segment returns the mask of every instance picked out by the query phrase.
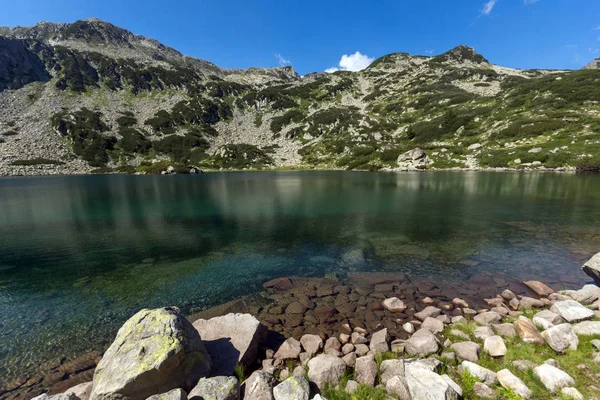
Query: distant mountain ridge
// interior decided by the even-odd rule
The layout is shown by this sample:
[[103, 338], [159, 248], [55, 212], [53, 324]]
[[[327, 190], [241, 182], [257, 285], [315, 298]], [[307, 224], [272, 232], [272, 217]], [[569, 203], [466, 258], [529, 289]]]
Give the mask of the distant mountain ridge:
[[418, 169], [493, 168], [539, 169], [587, 167], [594, 166], [600, 153], [600, 71], [593, 69], [578, 71], [517, 70], [494, 65], [470, 47], [461, 45], [434, 57], [395, 53], [382, 56], [361, 72], [312, 73], [301, 77], [290, 67], [225, 70], [208, 61], [182, 55], [176, 49], [94, 18], [71, 23], [42, 22], [32, 27], [0, 28], [0, 174], [88, 173], [92, 170], [149, 173], [165, 171], [189, 171], [192, 167], [207, 169], [232, 169], [286, 167], [385, 170], [417, 167], [400, 155], [416, 148], [424, 149], [428, 157], [419, 159]]

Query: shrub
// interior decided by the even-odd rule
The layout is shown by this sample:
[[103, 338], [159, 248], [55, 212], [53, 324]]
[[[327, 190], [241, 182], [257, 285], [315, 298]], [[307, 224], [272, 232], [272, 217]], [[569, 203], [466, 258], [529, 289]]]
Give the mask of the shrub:
[[284, 114], [282, 116], [276, 117], [271, 120], [271, 131], [277, 133], [281, 131], [283, 127], [293, 122], [298, 123], [304, 119], [305, 115], [303, 112], [297, 109], [292, 110], [288, 111]]
[[20, 160], [16, 160], [10, 163], [10, 165], [17, 166], [23, 166], [46, 165], [64, 165], [65, 163], [61, 161], [42, 158], [34, 158], [36, 159]]
[[10, 131], [6, 131], [2, 133], [2, 136], [14, 136], [18, 135], [18, 132], [14, 130], [8, 130]]

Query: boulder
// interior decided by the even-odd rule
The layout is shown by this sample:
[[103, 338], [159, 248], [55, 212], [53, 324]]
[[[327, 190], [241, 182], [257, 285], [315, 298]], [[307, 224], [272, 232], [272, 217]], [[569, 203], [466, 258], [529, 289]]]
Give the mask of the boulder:
[[444, 329], [444, 323], [439, 320], [435, 318], [429, 317], [427, 317], [423, 322], [421, 326], [421, 329], [426, 329], [435, 334], [441, 333]]
[[545, 330], [549, 329], [554, 326], [552, 323], [545, 319], [538, 317], [533, 316], [532, 322], [537, 328], [541, 330]]
[[506, 324], [498, 324], [492, 325], [492, 329], [494, 330], [497, 335], [508, 338], [515, 338], [517, 335], [516, 329], [515, 329], [514, 325], [509, 323], [504, 323]]
[[344, 355], [348, 354], [354, 351], [355, 350], [355, 346], [353, 344], [349, 343], [343, 345], [341, 351]]
[[395, 376], [404, 376], [404, 360], [400, 359], [395, 359], [391, 360], [385, 360], [381, 362], [380, 369], [380, 382], [385, 386], [391, 378]]
[[595, 254], [590, 260], [586, 262], [582, 268], [585, 273], [592, 278], [597, 285], [600, 286], [600, 253]]
[[188, 398], [190, 400], [240, 400], [240, 389], [238, 380], [234, 377], [228, 376], [215, 376], [217, 377], [205, 378], [201, 378], [195, 388], [189, 393]]
[[307, 352], [309, 357], [314, 357], [319, 351], [323, 349], [324, 343], [321, 337], [317, 335], [311, 334], [307, 334], [300, 337], [300, 342], [305, 351]]
[[255, 371], [244, 383], [242, 387], [243, 396], [244, 400], [274, 400], [273, 391], [274, 386], [277, 384], [277, 379], [270, 373], [262, 371]]
[[301, 352], [301, 343], [297, 340], [292, 337], [290, 337], [283, 342], [277, 351], [274, 356], [275, 359], [283, 359], [281, 360], [290, 359], [294, 359], [298, 358]]
[[174, 389], [170, 391], [169, 392], [155, 395], [149, 397], [145, 400], [187, 400], [188, 396], [187, 396], [186, 392], [181, 389]]
[[545, 343], [537, 328], [535, 326], [528, 318], [520, 316], [514, 323], [515, 328], [519, 336], [524, 342], [542, 345]]
[[345, 388], [346, 392], [351, 394], [355, 392], [353, 391], [356, 391], [360, 385], [356, 381], [352, 380], [348, 380], [348, 381]]
[[236, 366], [240, 364], [247, 368], [253, 364], [258, 356], [259, 350], [266, 342], [268, 331], [266, 327], [250, 314], [232, 313], [207, 320], [201, 319], [195, 321], [193, 325], [200, 335], [213, 362], [212, 375], [232, 375]]
[[447, 380], [436, 373], [424, 368], [410, 368], [405, 371], [406, 382], [410, 393], [413, 399], [444, 400], [457, 400], [461, 397], [455, 389], [455, 385], [450, 385]]
[[426, 359], [410, 359], [404, 360], [405, 364], [405, 374], [407, 369], [413, 369], [417, 368], [426, 369], [433, 372], [439, 372], [444, 363], [434, 358], [428, 358]]
[[371, 338], [370, 345], [369, 344], [371, 350], [375, 350], [377, 352], [386, 352], [390, 350], [390, 346], [389, 342], [390, 338], [387, 328], [384, 328], [372, 334]]
[[465, 342], [453, 343], [450, 347], [455, 353], [457, 358], [460, 360], [464, 360], [469, 361], [474, 363], [479, 360], [479, 354], [481, 347], [479, 344], [472, 342], [469, 341]]
[[577, 324], [573, 326], [573, 330], [575, 334], [580, 335], [584, 335], [588, 336], [593, 335], [600, 335], [600, 321], [585, 321]]
[[413, 324], [409, 322], [408, 322], [402, 325], [403, 330], [409, 334], [413, 334], [415, 332], [415, 328]]
[[374, 356], [367, 355], [357, 359], [355, 365], [355, 380], [360, 384], [366, 384], [370, 386], [374, 386], [377, 377], [378, 369], [377, 364]]
[[65, 391], [65, 394], [75, 394], [79, 399], [80, 400], [89, 400], [90, 397], [93, 384], [92, 382], [85, 382], [72, 387]]
[[470, 339], [469, 335], [462, 331], [458, 329], [451, 329], [449, 333], [450, 333], [451, 336], [457, 337], [466, 340], [464, 341], [469, 341]]
[[394, 376], [387, 381], [385, 385], [386, 385], [386, 389], [387, 393], [401, 400], [412, 400], [412, 397], [410, 393], [406, 379], [404, 376]]
[[405, 344], [405, 352], [410, 356], [425, 357], [429, 355], [437, 352], [439, 348], [438, 342], [435, 336], [429, 331], [425, 329], [420, 329], [407, 340]]
[[467, 371], [473, 376], [477, 378], [481, 381], [487, 384], [492, 384], [496, 382], [497, 378], [496, 373], [490, 370], [468, 361], [463, 361], [461, 364], [461, 368], [466, 371]]
[[571, 387], [566, 387], [561, 389], [561, 392], [563, 396], [569, 399], [574, 400], [584, 400], [584, 398], [582, 394], [575, 388]]
[[490, 326], [482, 326], [474, 329], [473, 334], [474, 337], [480, 340], [484, 341], [488, 338], [492, 336], [494, 336], [494, 332]]
[[573, 386], [575, 382], [573, 378], [563, 371], [551, 365], [547, 364], [543, 364], [540, 366], [535, 368], [534, 371], [535, 376], [537, 376], [546, 388], [553, 393], [565, 387]]
[[325, 383], [329, 382], [334, 386], [338, 385], [346, 370], [346, 363], [341, 359], [337, 357], [325, 354], [322, 354], [308, 361], [308, 377], [313, 382], [321, 389], [323, 388]]
[[474, 317], [474, 321], [482, 325], [486, 326], [492, 324], [496, 324], [500, 322], [502, 318], [497, 312], [492, 311], [489, 311], [479, 314]]
[[577, 291], [567, 291], [568, 294], [572, 299], [585, 305], [589, 305], [600, 299], [600, 287], [593, 285], [585, 285], [583, 288]]
[[382, 306], [387, 310], [393, 312], [403, 312], [405, 311], [407, 307], [402, 300], [399, 299], [395, 297], [391, 298], [389, 298], [382, 301]]
[[577, 335], [574, 333], [571, 324], [563, 324], [552, 327], [542, 332], [541, 335], [548, 345], [555, 351], [559, 353], [563, 353], [568, 349], [577, 350], [579, 342]]
[[292, 376], [288, 378], [273, 389], [273, 395], [275, 400], [309, 400], [310, 396], [310, 388], [309, 383], [305, 377]]
[[539, 318], [544, 319], [549, 322], [553, 325], [557, 325], [565, 322], [559, 315], [549, 310], [544, 310], [539, 312], [534, 315], [534, 318]]
[[359, 356], [363, 356], [367, 354], [370, 350], [368, 346], [364, 344], [358, 344], [356, 345], [355, 346], [355, 353]]
[[526, 284], [525, 285], [539, 296], [543, 297], [547, 297], [555, 291], [548, 286], [538, 281], [527, 281], [522, 283]]
[[541, 300], [530, 297], [524, 296], [520, 299], [519, 304], [520, 308], [543, 308], [546, 304]]
[[517, 370], [522, 371], [526, 371], [530, 369], [532, 370], [538, 365], [528, 360], [514, 360], [512, 364]]
[[490, 387], [480, 382], [475, 382], [474, 386], [473, 387], [473, 393], [479, 398], [487, 399], [491, 399], [495, 397], [494, 392]]
[[433, 306], [428, 306], [423, 310], [419, 312], [414, 315], [418, 320], [423, 321], [427, 318], [430, 317], [434, 318], [440, 315], [442, 310]]
[[350, 353], [342, 357], [342, 359], [347, 366], [351, 368], [354, 368], [357, 358], [357, 354], [355, 353]]
[[187, 391], [193, 388], [200, 378], [210, 373], [211, 361], [199, 335], [192, 325], [180, 312], [177, 308], [162, 308], [153, 310], [144, 309], [133, 316], [120, 328], [114, 341], [105, 353], [95, 370], [90, 398], [94, 400], [143, 400], [155, 394], [164, 393], [176, 388], [182, 388]]
[[512, 390], [515, 394], [521, 397], [522, 399], [527, 400], [531, 398], [533, 394], [531, 390], [524, 384], [524, 382], [507, 369], [499, 371], [496, 375], [498, 380], [503, 387], [508, 390]]
[[570, 323], [573, 323], [593, 319], [595, 315], [593, 311], [585, 307], [576, 301], [572, 300], [566, 300], [564, 301], [559, 301], [554, 303], [551, 308], [551, 311], [561, 316], [565, 320]]
[[416, 148], [402, 154], [398, 157], [397, 162], [398, 166], [403, 169], [414, 170], [419, 170], [426, 169], [428, 165], [431, 161], [427, 155], [421, 148]]
[[488, 354], [493, 357], [501, 357], [505, 356], [507, 352], [507, 348], [505, 343], [503, 339], [499, 336], [492, 336], [485, 339], [484, 346], [484, 351]]

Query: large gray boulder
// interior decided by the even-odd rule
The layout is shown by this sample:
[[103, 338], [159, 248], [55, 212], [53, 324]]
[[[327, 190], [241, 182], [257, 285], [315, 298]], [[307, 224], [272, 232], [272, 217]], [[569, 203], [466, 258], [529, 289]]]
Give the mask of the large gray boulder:
[[477, 364], [467, 361], [463, 361], [461, 364], [461, 368], [480, 380], [481, 381], [487, 384], [492, 384], [497, 381], [497, 377], [495, 372], [480, 366]]
[[234, 377], [228, 376], [216, 376], [218, 377], [206, 378], [201, 378], [195, 388], [189, 393], [188, 398], [190, 400], [240, 400], [240, 389], [238, 380]]
[[380, 380], [381, 384], [386, 385], [389, 380], [395, 376], [404, 376], [404, 359], [394, 359], [392, 360], [385, 360], [381, 362], [380, 369]]
[[294, 359], [298, 358], [301, 352], [302, 348], [301, 343], [297, 340], [292, 337], [290, 337], [283, 342], [277, 351], [274, 356], [275, 359], [279, 359], [283, 360], [288, 359]]
[[446, 379], [436, 373], [424, 368], [407, 368], [405, 371], [406, 382], [410, 393], [413, 399], [444, 400], [457, 400], [461, 397], [455, 389], [455, 386], [450, 384]]
[[559, 353], [563, 353], [568, 349], [577, 350], [579, 343], [578, 336], [574, 333], [571, 324], [564, 324], [554, 326], [542, 332], [541, 335], [548, 345], [555, 351]]
[[407, 340], [405, 344], [405, 352], [410, 356], [425, 357], [429, 355], [437, 352], [439, 348], [438, 342], [435, 336], [428, 330], [424, 329], [420, 329]]
[[308, 361], [308, 377], [313, 382], [321, 389], [324, 387], [325, 383], [330, 382], [333, 386], [337, 386], [344, 375], [347, 367], [345, 362], [341, 358], [326, 354], [322, 354]]
[[72, 387], [65, 391], [65, 394], [75, 394], [79, 399], [80, 400], [88, 400], [90, 397], [93, 384], [92, 382], [85, 382]]
[[319, 351], [323, 349], [324, 344], [323, 340], [319, 335], [309, 334], [305, 334], [300, 338], [300, 342], [302, 346], [311, 358], [315, 356]]
[[497, 372], [497, 378], [500, 383], [504, 388], [512, 391], [523, 399], [526, 400], [530, 399], [532, 397], [533, 393], [525, 384], [521, 379], [515, 376], [512, 372], [507, 369], [505, 369]]
[[555, 392], [565, 387], [575, 386], [575, 382], [573, 378], [563, 371], [553, 366], [546, 364], [542, 364], [542, 365], [534, 369], [534, 373], [540, 380], [549, 391]]
[[179, 389], [174, 389], [166, 393], [158, 394], [151, 396], [147, 399], [145, 400], [187, 400], [187, 395], [184, 390], [177, 388]]
[[551, 308], [551, 311], [559, 315], [568, 322], [573, 323], [593, 319], [595, 315], [593, 311], [585, 307], [576, 301], [572, 300], [566, 300], [560, 301], [554, 303]]
[[460, 342], [452, 344], [450, 347], [455, 353], [457, 357], [460, 361], [464, 360], [469, 361], [475, 363], [479, 360], [479, 353], [481, 349], [480, 345], [474, 342], [467, 341], [465, 342]]
[[595, 254], [590, 260], [586, 262], [582, 268], [584, 272], [592, 278], [599, 287], [600, 285], [600, 253]]
[[386, 382], [386, 389], [387, 393], [394, 396], [400, 400], [412, 400], [412, 397], [410, 393], [406, 379], [404, 376], [394, 376]]
[[243, 395], [244, 400], [274, 400], [273, 389], [277, 382], [276, 378], [270, 373], [262, 371], [255, 371], [244, 383], [242, 387]]
[[309, 400], [310, 396], [310, 388], [309, 383], [305, 377], [292, 376], [276, 386], [273, 390], [274, 400]]
[[573, 330], [575, 334], [580, 335], [600, 335], [600, 321], [585, 321], [577, 324], [573, 326]]
[[211, 367], [211, 359], [204, 346], [200, 336], [189, 321], [175, 307], [151, 310], [143, 309], [127, 321], [120, 329], [115, 340], [106, 352], [95, 370], [91, 395], [91, 400], [143, 400], [155, 394], [165, 393], [177, 387], [189, 391], [200, 378], [209, 375]]
[[397, 160], [398, 166], [403, 169], [413, 170], [417, 170], [426, 169], [428, 165], [431, 161], [427, 155], [421, 148], [416, 148], [400, 155]]
[[355, 363], [355, 380], [360, 384], [366, 384], [373, 387], [377, 378], [378, 370], [377, 364], [375, 361], [375, 357], [371, 355], [369, 355], [358, 358]]
[[229, 375], [233, 374], [235, 367], [238, 363], [246, 367], [251, 366], [255, 361], [261, 348], [266, 342], [268, 331], [255, 317], [249, 314], [237, 314], [231, 313], [226, 315], [206, 320], [202, 319], [195, 321], [193, 325], [200, 335], [213, 362], [213, 375]]

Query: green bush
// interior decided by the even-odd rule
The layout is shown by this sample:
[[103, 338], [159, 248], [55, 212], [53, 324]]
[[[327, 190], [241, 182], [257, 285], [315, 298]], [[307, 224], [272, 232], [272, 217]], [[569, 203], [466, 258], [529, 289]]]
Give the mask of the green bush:
[[18, 132], [14, 130], [8, 130], [10, 131], [6, 131], [2, 133], [2, 136], [14, 136], [18, 135]]
[[46, 165], [64, 165], [65, 163], [61, 161], [42, 158], [34, 158], [36, 159], [20, 160], [16, 160], [10, 163], [10, 165], [17, 166], [23, 166]]
[[292, 109], [281, 116], [273, 118], [271, 121], [271, 131], [277, 133], [281, 131], [284, 126], [288, 125], [293, 122], [300, 123], [304, 119], [305, 115], [303, 112], [297, 109]]

